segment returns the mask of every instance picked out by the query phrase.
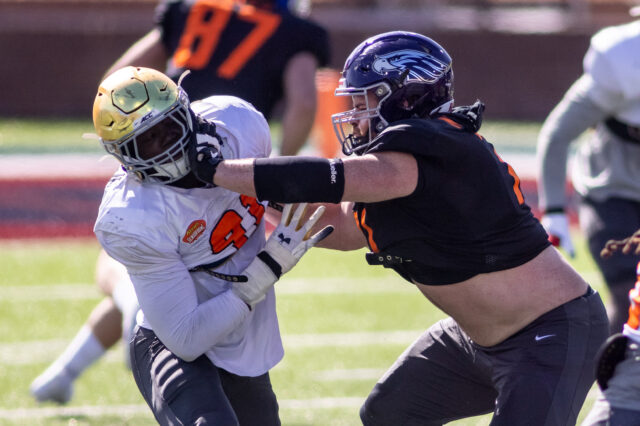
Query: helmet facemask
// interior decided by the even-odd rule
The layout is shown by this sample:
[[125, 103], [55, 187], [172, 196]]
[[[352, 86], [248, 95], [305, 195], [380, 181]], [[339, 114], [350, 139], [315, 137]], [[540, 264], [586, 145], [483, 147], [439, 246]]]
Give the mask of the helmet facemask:
[[[365, 109], [354, 109], [332, 115], [332, 121], [335, 133], [342, 147], [342, 150], [345, 155], [350, 155], [354, 153], [361, 155], [366, 150], [373, 140], [389, 123], [382, 115], [380, 111], [385, 102], [392, 93], [388, 84], [384, 82], [361, 88], [344, 87], [344, 80], [341, 80], [341, 85], [335, 92], [335, 96], [350, 96], [354, 101], [356, 97], [364, 98], [365, 105]], [[358, 122], [365, 119], [369, 119], [369, 128], [366, 135], [355, 136], [353, 131]], [[374, 93], [379, 103], [375, 106], [371, 106], [369, 94]]]
[[[168, 184], [176, 181], [187, 175], [190, 171], [187, 150], [192, 130], [192, 125], [187, 101], [182, 102], [179, 98], [172, 108], [143, 124], [134, 124], [134, 132], [117, 141], [103, 141], [106, 150], [120, 161], [127, 172], [133, 173], [142, 181], [154, 182]], [[175, 141], [170, 144], [165, 143], [162, 145], [168, 145], [163, 151], [155, 153], [150, 150], [150, 145], [155, 141], [151, 138], [167, 137], [167, 132], [175, 135]]]
[[[366, 96], [366, 109], [361, 108], [333, 115], [332, 119], [336, 133], [346, 155], [353, 153], [363, 154], [370, 146], [372, 142], [388, 125], [397, 121], [412, 118], [426, 118], [433, 113], [449, 111], [453, 103], [453, 74], [450, 56], [442, 47], [432, 40], [419, 34], [399, 31], [393, 31], [369, 38], [356, 47], [346, 60], [339, 86], [335, 92], [336, 96]], [[369, 134], [356, 136], [344, 127], [369, 118]], [[374, 107], [369, 105], [371, 100], [366, 95], [374, 93], [379, 103]]]
[[100, 88], [94, 104], [94, 122], [102, 143], [108, 153], [114, 156], [122, 165], [123, 169], [143, 182], [170, 184], [183, 178], [190, 173], [188, 149], [194, 128], [188, 97], [185, 91], [163, 74], [151, 69], [128, 67], [118, 71], [104, 81]]

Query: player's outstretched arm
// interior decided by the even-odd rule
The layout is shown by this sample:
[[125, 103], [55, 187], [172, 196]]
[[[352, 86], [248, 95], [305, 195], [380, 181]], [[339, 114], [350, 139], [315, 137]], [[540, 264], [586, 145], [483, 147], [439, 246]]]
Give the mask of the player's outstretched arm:
[[264, 248], [244, 271], [242, 276], [246, 278], [246, 281], [234, 283], [232, 290], [239, 298], [252, 307], [266, 296], [267, 292], [283, 274], [291, 270], [300, 259], [309, 249], [328, 236], [333, 230], [332, 226], [326, 226], [311, 236], [311, 230], [320, 218], [325, 210], [324, 206], [319, 206], [308, 219], [304, 220], [305, 215], [306, 203], [302, 203], [294, 211], [292, 204], [285, 204], [280, 222], [269, 238]]

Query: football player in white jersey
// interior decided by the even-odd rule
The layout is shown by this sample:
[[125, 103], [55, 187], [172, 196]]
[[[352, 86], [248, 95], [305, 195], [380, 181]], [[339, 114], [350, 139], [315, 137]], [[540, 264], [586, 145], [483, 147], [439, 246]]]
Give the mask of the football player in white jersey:
[[621, 240], [640, 227], [640, 20], [603, 29], [593, 36], [584, 60], [584, 73], [571, 87], [545, 121], [538, 139], [539, 206], [543, 212], [542, 223], [552, 239], [571, 256], [574, 251], [570, 236], [566, 210], [567, 204], [566, 183], [568, 148], [571, 142], [587, 129], [596, 127], [589, 141], [579, 145], [572, 169], [572, 182], [580, 198], [579, 216], [581, 228], [587, 237], [591, 253], [603, 275], [611, 295], [608, 311], [612, 332], [618, 332], [626, 321], [627, 293], [632, 286], [635, 269], [635, 259], [616, 254], [604, 262], [598, 254], [608, 239]]
[[190, 105], [186, 93], [163, 73], [147, 68], [126, 67], [109, 76], [100, 86], [94, 105], [94, 125], [105, 149], [122, 163], [122, 170], [116, 173], [106, 187], [94, 230], [99, 241], [108, 254], [125, 266], [132, 281], [141, 307], [137, 329], [130, 345], [132, 372], [140, 390], [160, 424], [191, 424], [202, 422], [217, 424], [268, 425], [279, 424], [277, 401], [271, 387], [268, 372], [283, 356], [275, 308], [273, 285], [280, 276], [290, 270], [304, 253], [333, 229], [329, 226], [311, 237], [307, 235], [322, 213], [321, 207], [307, 220], [303, 220], [304, 205], [292, 212], [291, 204], [284, 207], [281, 221], [265, 244], [264, 222], [266, 205], [253, 198], [202, 183], [190, 171], [190, 157], [197, 156], [199, 147], [214, 147], [224, 158], [267, 157], [271, 149], [269, 128], [263, 116], [248, 103], [231, 96], [213, 96]]

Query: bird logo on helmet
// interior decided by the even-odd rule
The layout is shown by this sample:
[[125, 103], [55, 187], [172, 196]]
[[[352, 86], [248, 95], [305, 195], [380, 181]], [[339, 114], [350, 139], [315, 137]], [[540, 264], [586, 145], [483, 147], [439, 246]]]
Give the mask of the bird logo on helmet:
[[[451, 57], [439, 44], [427, 37], [416, 33], [400, 31], [393, 31], [369, 38], [356, 47], [346, 60], [339, 86], [335, 92], [336, 96], [364, 97], [365, 109], [354, 109], [333, 115], [332, 120], [336, 134], [341, 144], [345, 155], [365, 153], [377, 135], [391, 123], [399, 120], [411, 118], [424, 118], [436, 112], [449, 110], [453, 104], [453, 74]], [[353, 131], [354, 123], [364, 119], [369, 119], [369, 129], [366, 135], [354, 136]], [[377, 105], [370, 105], [369, 93], [375, 94]]]
[[121, 69], [108, 76], [100, 85], [93, 105], [93, 120], [95, 129], [105, 150], [119, 161], [126, 172], [135, 175], [139, 180], [166, 184], [174, 182], [186, 176], [190, 171], [188, 156], [188, 146], [193, 130], [193, 122], [190, 110], [188, 97], [182, 88], [161, 72], [148, 68], [130, 66]]

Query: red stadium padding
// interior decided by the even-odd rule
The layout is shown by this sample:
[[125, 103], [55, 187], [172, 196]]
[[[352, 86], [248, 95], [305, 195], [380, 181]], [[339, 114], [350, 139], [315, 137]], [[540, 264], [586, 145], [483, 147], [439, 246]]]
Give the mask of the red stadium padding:
[[[39, 178], [22, 180], [18, 179], [0, 179], [0, 239], [27, 239], [65, 237], [85, 237], [93, 235], [93, 228], [104, 187], [109, 178], [93, 177], [91, 178]], [[538, 218], [536, 180], [524, 179], [521, 183], [521, 188], [527, 202]], [[577, 219], [574, 208], [569, 211], [570, 220], [575, 226]]]
[[105, 184], [109, 178], [102, 177], [77, 179], [70, 178], [54, 179], [4, 179], [0, 181], [0, 238], [11, 239], [64, 237], [84, 237], [93, 235], [93, 224], [95, 220]]

